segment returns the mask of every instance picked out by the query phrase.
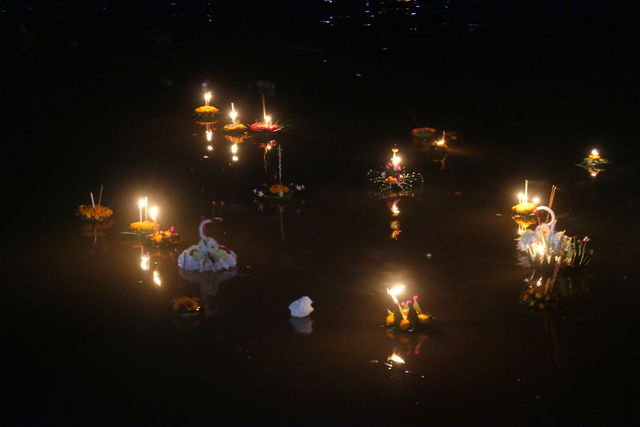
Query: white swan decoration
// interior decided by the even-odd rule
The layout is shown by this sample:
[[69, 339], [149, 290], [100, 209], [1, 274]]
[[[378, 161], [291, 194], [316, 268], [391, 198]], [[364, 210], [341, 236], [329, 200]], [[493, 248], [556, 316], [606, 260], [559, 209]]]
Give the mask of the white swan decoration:
[[199, 229], [200, 240], [197, 245], [193, 245], [183, 251], [178, 258], [178, 266], [183, 269], [194, 271], [219, 271], [231, 269], [237, 265], [237, 255], [229, 249], [217, 243], [215, 239], [208, 237], [204, 234], [204, 229], [205, 225], [212, 222], [211, 218], [200, 222]]

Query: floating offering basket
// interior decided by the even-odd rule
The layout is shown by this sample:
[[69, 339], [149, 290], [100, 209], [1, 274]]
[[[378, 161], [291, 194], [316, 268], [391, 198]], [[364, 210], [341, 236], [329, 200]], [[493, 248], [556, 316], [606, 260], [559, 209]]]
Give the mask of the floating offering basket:
[[593, 149], [587, 157], [583, 159], [581, 163], [576, 165], [586, 170], [592, 177], [596, 177], [600, 173], [606, 170], [606, 165], [609, 164], [609, 161], [601, 156], [597, 149]]
[[164, 231], [160, 230], [155, 231], [151, 234], [147, 235], [147, 240], [146, 238], [145, 243], [151, 246], [158, 247], [166, 247], [175, 246], [179, 242], [180, 238], [179, 234], [175, 231], [175, 227], [172, 226], [167, 230]]
[[414, 296], [412, 300], [399, 302], [396, 295], [404, 289], [403, 284], [395, 287], [391, 290], [387, 289], [387, 292], [393, 300], [395, 305], [394, 310], [387, 309], [387, 315], [385, 321], [385, 326], [395, 331], [412, 332], [422, 329], [430, 325], [434, 319], [432, 315], [424, 312], [418, 302], [418, 296]]
[[202, 302], [200, 298], [194, 298], [183, 296], [185, 297], [181, 297], [170, 299], [170, 308], [173, 314], [186, 317], [199, 315], [201, 312]]
[[418, 186], [423, 184], [424, 179], [421, 173], [407, 171], [401, 164], [401, 159], [397, 154], [399, 150], [396, 146], [391, 150], [393, 154], [391, 159], [385, 166], [383, 170], [379, 171], [369, 170], [367, 174], [370, 183], [381, 192], [399, 192], [411, 190]]
[[112, 209], [106, 206], [101, 205], [101, 199], [103, 190], [103, 186], [101, 186], [99, 198], [96, 204], [94, 198], [92, 191], [91, 193], [90, 191], [91, 205], [79, 205], [77, 211], [77, 215], [82, 219], [86, 221], [95, 222], [101, 222], [110, 219], [114, 213]]
[[584, 267], [590, 263], [593, 254], [593, 250], [587, 247], [590, 240], [588, 236], [580, 239], [575, 236], [567, 236], [563, 230], [559, 232], [555, 231], [556, 219], [555, 213], [549, 208], [545, 206], [538, 206], [535, 211], [544, 211], [550, 213], [550, 221], [537, 226], [535, 230], [524, 230], [517, 241], [517, 249], [528, 254], [531, 262], [535, 267], [544, 268], [554, 268], [556, 265], [563, 268], [576, 269]]
[[200, 223], [199, 228], [200, 241], [197, 245], [193, 245], [183, 251], [178, 257], [178, 266], [182, 269], [200, 271], [218, 271], [231, 269], [237, 265], [237, 255], [230, 249], [218, 244], [215, 239], [208, 237], [204, 234], [204, 227], [213, 220], [207, 219]]

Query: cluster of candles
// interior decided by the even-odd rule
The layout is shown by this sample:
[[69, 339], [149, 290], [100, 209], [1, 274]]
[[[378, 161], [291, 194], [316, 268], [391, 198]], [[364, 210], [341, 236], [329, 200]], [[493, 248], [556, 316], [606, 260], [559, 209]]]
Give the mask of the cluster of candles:
[[[267, 114], [265, 100], [263, 95], [262, 99], [263, 121], [254, 123], [251, 127], [254, 130], [261, 131], [268, 130], [270, 131], [279, 129], [279, 126], [273, 123], [271, 116]], [[235, 108], [235, 104], [231, 101], [231, 109], [229, 116], [231, 119], [231, 126], [241, 126], [243, 130], [245, 125], [242, 125], [238, 119], [238, 112]], [[205, 137], [208, 144], [206, 147], [207, 151], [213, 151], [215, 147], [211, 143], [213, 139], [213, 131], [210, 124], [206, 124]], [[237, 142], [233, 141], [230, 150], [232, 155], [231, 160], [236, 163], [239, 159], [238, 152], [239, 147]], [[209, 106], [213, 95], [211, 91], [209, 91], [204, 94], [205, 105]], [[203, 158], [209, 158], [206, 154]]]

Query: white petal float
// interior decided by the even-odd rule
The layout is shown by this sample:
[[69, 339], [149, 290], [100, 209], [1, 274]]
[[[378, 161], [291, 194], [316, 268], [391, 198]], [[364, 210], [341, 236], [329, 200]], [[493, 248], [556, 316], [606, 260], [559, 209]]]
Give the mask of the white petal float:
[[292, 317], [296, 317], [300, 318], [308, 316], [314, 309], [311, 305], [314, 302], [307, 296], [305, 296], [293, 302], [288, 307], [290, 311]]

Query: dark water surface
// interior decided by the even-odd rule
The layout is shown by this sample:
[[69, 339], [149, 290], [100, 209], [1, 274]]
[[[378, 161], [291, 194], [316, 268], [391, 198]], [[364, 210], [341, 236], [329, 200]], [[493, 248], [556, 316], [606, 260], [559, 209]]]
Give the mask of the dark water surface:
[[[218, 130], [209, 152], [203, 128], [189, 113], [198, 102], [200, 80], [184, 78], [170, 88], [102, 86], [62, 90], [46, 103], [47, 118], [18, 122], [10, 138], [22, 148], [10, 166], [17, 210], [8, 213], [7, 221], [20, 238], [8, 256], [8, 288], [17, 296], [7, 302], [10, 364], [6, 366], [15, 414], [19, 423], [307, 423], [368, 424], [387, 423], [600, 423], [629, 421], [633, 415], [635, 360], [638, 231], [637, 174], [623, 144], [625, 130], [594, 122], [575, 112], [570, 123], [557, 121], [558, 110], [545, 113], [532, 106], [530, 125], [514, 125], [492, 110], [479, 117], [466, 104], [448, 112], [424, 102], [413, 109], [402, 96], [359, 96], [284, 95], [267, 98], [273, 115], [289, 125], [275, 138], [282, 143], [285, 182], [304, 183], [308, 189], [284, 209], [256, 204], [250, 190], [271, 179], [277, 163], [275, 151], [269, 154], [268, 173], [263, 170], [263, 150], [255, 138], [239, 145], [239, 162], [231, 162], [230, 144]], [[530, 180], [530, 194], [546, 199], [552, 183], [559, 186], [554, 207], [559, 217], [558, 226], [571, 234], [591, 236], [596, 253], [592, 265], [562, 291], [562, 305], [552, 313], [531, 313], [515, 302], [530, 270], [517, 265], [515, 247], [516, 227], [507, 214], [525, 178]], [[202, 215], [223, 217], [210, 228], [213, 237], [239, 254], [238, 274], [218, 276], [214, 282], [198, 283], [180, 277], [175, 259], [181, 249], [197, 242], [197, 226]], [[392, 240], [388, 202], [368, 195], [364, 179], [367, 169], [382, 166], [396, 143], [408, 167], [425, 174], [424, 190], [399, 201], [401, 234]], [[159, 207], [162, 226], [175, 225], [183, 238], [177, 251], [151, 251], [163, 284], [158, 287], [140, 265], [142, 249], [120, 234], [137, 218], [137, 199], [145, 194]], [[380, 326], [391, 303], [384, 290], [397, 282], [405, 283], [410, 294], [420, 295], [422, 306], [437, 317], [433, 328], [422, 334], [391, 336]], [[410, 141], [411, 126], [442, 124], [460, 132], [443, 169], [428, 149]], [[213, 82], [214, 104], [224, 109], [233, 100], [245, 122], [259, 116], [259, 96], [231, 77], [226, 82]], [[102, 236], [77, 221], [72, 212], [104, 183], [104, 203], [115, 210], [114, 225]], [[205, 315], [187, 321], [168, 312], [169, 299], [185, 295], [206, 298]], [[610, 170], [593, 179], [575, 165], [590, 149], [594, 143], [614, 162]], [[287, 305], [305, 294], [315, 302], [310, 322], [293, 325]], [[383, 363], [393, 352], [404, 354], [407, 364], [390, 368]], [[224, 208], [213, 209], [211, 201], [224, 201]]]

